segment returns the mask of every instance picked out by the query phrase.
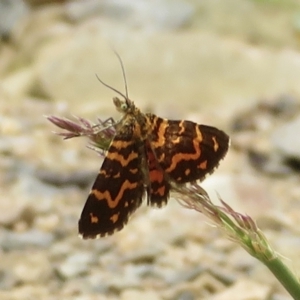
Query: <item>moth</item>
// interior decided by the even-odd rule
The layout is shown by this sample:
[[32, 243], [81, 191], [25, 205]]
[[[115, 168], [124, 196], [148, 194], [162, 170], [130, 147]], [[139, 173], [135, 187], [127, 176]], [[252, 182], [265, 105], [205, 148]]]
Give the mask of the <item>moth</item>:
[[100, 82], [120, 95], [121, 99], [117, 97], [113, 98], [113, 102], [116, 108], [122, 115], [120, 121], [114, 124], [116, 132], [108, 148], [102, 165], [85, 204], [79, 222], [79, 234], [83, 239], [103, 237], [112, 234], [116, 231], [121, 230], [128, 221], [129, 217], [142, 203], [144, 196], [147, 200], [147, 205], [161, 207], [166, 204], [170, 196], [171, 184], [183, 185], [190, 182], [202, 181], [207, 174], [211, 174], [219, 164], [220, 160], [226, 155], [229, 145], [229, 136], [221, 130], [214, 127], [199, 124], [185, 120], [170, 120], [159, 117], [154, 114], [141, 112], [129, 98], [128, 94], [125, 74], [122, 62], [119, 57], [125, 82], [126, 96], [105, 83], [99, 78]]

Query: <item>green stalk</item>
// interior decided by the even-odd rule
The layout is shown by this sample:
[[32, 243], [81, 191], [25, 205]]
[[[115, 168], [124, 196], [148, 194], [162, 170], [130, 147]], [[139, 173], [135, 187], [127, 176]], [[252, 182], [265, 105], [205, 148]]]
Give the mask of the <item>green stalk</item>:
[[261, 262], [265, 264], [282, 285], [293, 298], [293, 299], [298, 300], [300, 299], [300, 286], [299, 281], [297, 277], [291, 271], [278, 257], [276, 257], [270, 260], [260, 260]]

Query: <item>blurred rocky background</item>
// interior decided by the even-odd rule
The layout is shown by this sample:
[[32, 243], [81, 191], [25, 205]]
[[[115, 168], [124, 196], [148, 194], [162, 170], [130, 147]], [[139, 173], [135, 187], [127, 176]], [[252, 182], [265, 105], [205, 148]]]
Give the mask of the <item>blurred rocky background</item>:
[[141, 207], [122, 231], [110, 237], [86, 242], [77, 238], [77, 222], [91, 186], [102, 162], [99, 156], [85, 147], [87, 142], [84, 138], [65, 141], [52, 133], [58, 130], [45, 119], [48, 114], [63, 117], [80, 116], [94, 121], [110, 117], [119, 118], [111, 99], [115, 94], [97, 81], [95, 73], [108, 84], [124, 93], [125, 89], [120, 65], [114, 51], [120, 55], [125, 66], [130, 98], [142, 109], [170, 119], [187, 119], [221, 128], [231, 135], [232, 145], [229, 153], [217, 171], [204, 182], [203, 186], [217, 202], [216, 192], [236, 210], [252, 216], [287, 264], [298, 274], [300, 267], [300, 242], [298, 224], [300, 217], [300, 112], [300, 53], [300, 3], [296, 0], [277, 1], [255, 0], [79, 0], [75, 1], [17, 0], [0, 0], [0, 296], [1, 300], [103, 299], [190, 300], [202, 299], [283, 300], [290, 298], [269, 271], [237, 245], [228, 240], [200, 214], [183, 208], [173, 198], [163, 210]]

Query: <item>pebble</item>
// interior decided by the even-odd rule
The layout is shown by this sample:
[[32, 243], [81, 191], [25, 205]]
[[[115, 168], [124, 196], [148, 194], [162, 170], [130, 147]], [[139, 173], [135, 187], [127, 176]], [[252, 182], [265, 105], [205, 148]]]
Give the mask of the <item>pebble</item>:
[[276, 129], [272, 135], [272, 143], [276, 150], [280, 152], [283, 157], [287, 159], [289, 158], [293, 158], [299, 161], [300, 163], [300, 139], [295, 138], [300, 130], [300, 117], [298, 117], [286, 123]]
[[192, 295], [194, 294], [188, 291], [183, 291], [179, 293], [178, 293], [174, 299], [175, 300], [196, 300], [195, 295]]
[[154, 291], [141, 291], [133, 289], [127, 289], [121, 293], [120, 298], [122, 300], [131, 300], [135, 299], [152, 300], [162, 300], [162, 298]]
[[0, 291], [0, 299], [3, 300], [11, 300], [30, 299], [47, 299], [49, 296], [49, 291], [46, 286], [45, 284], [37, 285], [33, 285], [29, 284], [29, 285], [17, 287], [9, 291]]
[[240, 279], [232, 286], [224, 291], [221, 292], [211, 297], [211, 300], [226, 300], [230, 299], [249, 300], [256, 300], [267, 299], [269, 296], [271, 291], [271, 287], [264, 285], [260, 283], [245, 279]]
[[204, 274], [202, 273], [206, 272], [206, 267], [200, 265], [195, 267], [194, 266], [187, 270], [183, 270], [182, 272], [178, 273], [174, 273], [174, 274], [170, 276], [170, 275], [165, 279], [168, 285], [174, 285], [178, 284], [182, 282], [188, 282], [193, 280], [201, 274]]
[[94, 255], [91, 253], [87, 253], [82, 252], [78, 253], [74, 253], [66, 258], [60, 265], [58, 269], [59, 274], [64, 278], [68, 279], [69, 278], [73, 278], [82, 274], [87, 273], [89, 269], [89, 265], [94, 261]]
[[8, 193], [11, 197], [9, 197], [10, 201], [9, 203], [5, 201], [0, 201], [0, 224], [6, 226], [10, 226], [16, 224], [19, 220], [24, 220], [24, 216], [27, 215], [26, 219], [31, 215], [32, 217], [32, 211], [29, 207], [29, 201], [23, 198], [21, 199], [18, 197], [11, 195]]
[[27, 5], [21, 0], [17, 0], [11, 1], [1, 0], [0, 3], [0, 36], [2, 39], [6, 39], [10, 37], [11, 32], [13, 29], [18, 23], [23, 18], [27, 15], [29, 14], [29, 9]]
[[13, 262], [12, 272], [17, 279], [21, 284], [31, 284], [37, 282], [43, 283], [47, 283], [51, 277], [53, 269], [48, 259], [44, 253], [34, 251], [30, 251], [32, 252], [25, 253], [24, 257], [20, 256], [15, 258], [17, 259]]
[[129, 288], [137, 288], [137, 290], [140, 286], [140, 281], [142, 277], [141, 274], [141, 268], [137, 265], [132, 265], [126, 264], [128, 265], [123, 265], [121, 270], [118, 265], [118, 267], [114, 268], [115, 274], [112, 278], [106, 278], [106, 283], [109, 288], [116, 291], [120, 292]]
[[5, 250], [8, 251], [20, 250], [28, 248], [42, 248], [46, 249], [53, 243], [54, 237], [52, 233], [45, 232], [35, 229], [31, 229], [24, 232], [13, 232], [9, 230], [2, 230], [0, 238], [0, 247]]

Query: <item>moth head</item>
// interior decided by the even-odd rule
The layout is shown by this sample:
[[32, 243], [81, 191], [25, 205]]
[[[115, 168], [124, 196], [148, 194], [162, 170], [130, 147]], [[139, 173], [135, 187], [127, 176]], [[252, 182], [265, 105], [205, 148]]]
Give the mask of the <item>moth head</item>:
[[114, 105], [115, 105], [117, 110], [122, 113], [127, 113], [131, 111], [134, 107], [134, 105], [132, 101], [127, 98], [122, 99], [122, 100], [117, 97], [114, 97], [113, 99]]

